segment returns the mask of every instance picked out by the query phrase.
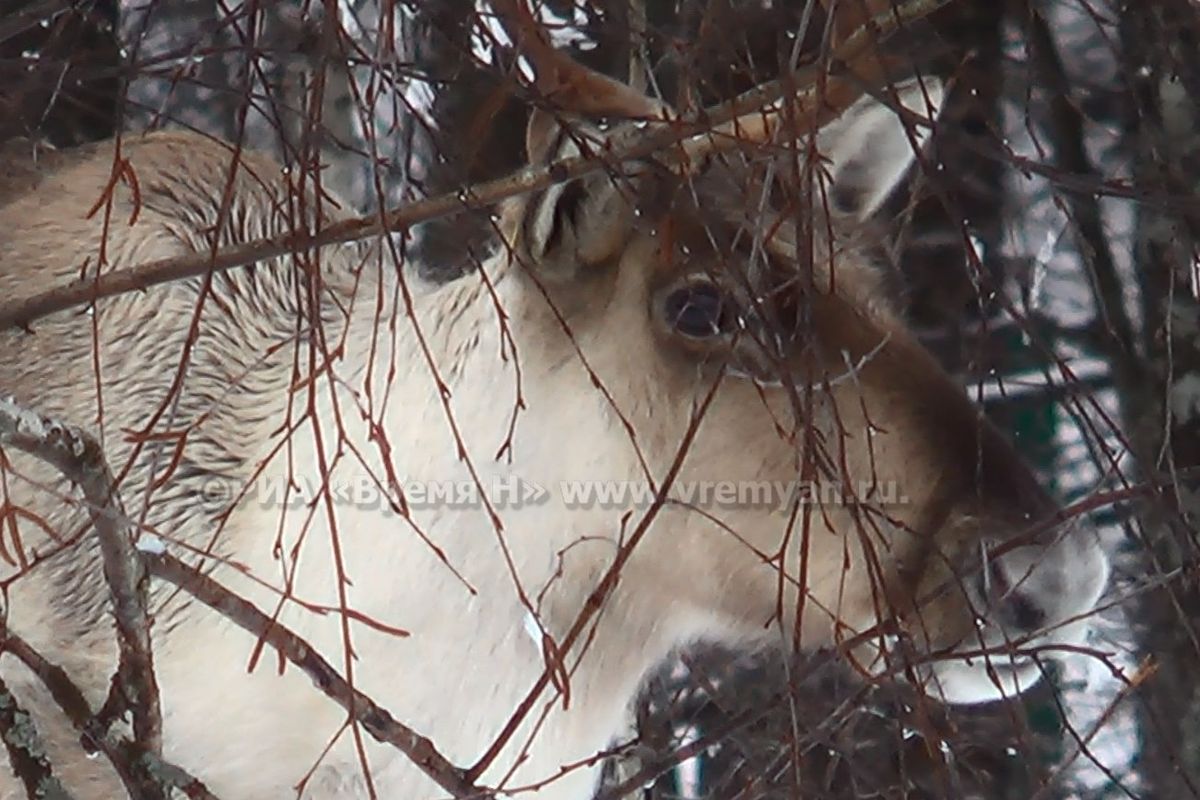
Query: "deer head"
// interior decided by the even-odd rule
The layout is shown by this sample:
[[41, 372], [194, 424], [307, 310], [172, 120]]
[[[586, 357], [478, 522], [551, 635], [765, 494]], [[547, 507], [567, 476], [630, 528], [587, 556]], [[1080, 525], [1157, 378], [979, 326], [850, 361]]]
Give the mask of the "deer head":
[[[636, 440], [643, 466], [655, 482], [667, 475], [686, 440], [668, 501], [627, 566], [641, 577], [623, 579], [630, 594], [647, 585], [654, 605], [690, 619], [697, 637], [762, 630], [774, 621], [805, 645], [844, 644], [867, 670], [906, 677], [951, 703], [984, 702], [1023, 691], [1042, 674], [1039, 658], [1082, 640], [1083, 624], [1107, 581], [1107, 563], [1096, 542], [1057, 517], [1060, 511], [1010, 445], [912, 336], [865, 250], [864, 228], [911, 166], [943, 99], [939, 80], [913, 79], [849, 103], [815, 102], [812, 87], [651, 158], [621, 162], [508, 205], [505, 252], [491, 264], [495, 274], [516, 279], [518, 316], [541, 342], [564, 341], [559, 352], [540, 356], [556, 366], [582, 355], [608, 393], [597, 413], [607, 415], [611, 439]], [[556, 112], [534, 110], [526, 133], [531, 164], [582, 154], [605, 160], [626, 129], [598, 127]], [[542, 52], [542, 70], [574, 96], [608, 97], [619, 115], [660, 121], [675, 116], [667, 106], [603, 84], [590, 94], [578, 88], [594, 78], [583, 68]], [[767, 487], [801, 487], [793, 502], [753, 503]], [[897, 660], [881, 634], [898, 620], [906, 660]], [[713, 502], [703, 487], [721, 487], [732, 502]]]

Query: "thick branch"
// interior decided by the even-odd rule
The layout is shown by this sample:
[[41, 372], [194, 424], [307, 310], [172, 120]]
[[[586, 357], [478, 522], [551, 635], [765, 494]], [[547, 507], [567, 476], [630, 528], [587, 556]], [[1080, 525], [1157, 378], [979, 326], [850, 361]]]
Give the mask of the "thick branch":
[[32, 798], [54, 797], [67, 800], [71, 798], [54, 774], [52, 764], [48, 758], [41, 738], [32, 718], [20, 705], [3, 680], [0, 680], [0, 740], [8, 754], [9, 761], [15, 775], [24, 784], [27, 797]]
[[[778, 140], [780, 127], [786, 123], [796, 132], [817, 130], [843, 113], [869, 89], [882, 87], [888, 81], [890, 62], [878, 52], [879, 46], [896, 32], [948, 4], [952, 0], [911, 0], [901, 5], [890, 8], [885, 1], [875, 17], [868, 17], [848, 35], [835, 34], [834, 42], [825, 71], [811, 71], [807, 74], [789, 75], [756, 88], [737, 99], [738, 108], [750, 107], [749, 113], [740, 111], [727, 121], [722, 121], [713, 113], [707, 115], [716, 122], [710, 134], [716, 146], [689, 143], [684, 148], [692, 160], [710, 149], [720, 149], [722, 138], [728, 142], [770, 142]], [[830, 0], [837, 14], [835, 26], [839, 29], [845, 29], [844, 4], [839, 6]], [[876, 10], [877, 3], [873, 1], [870, 8]]]

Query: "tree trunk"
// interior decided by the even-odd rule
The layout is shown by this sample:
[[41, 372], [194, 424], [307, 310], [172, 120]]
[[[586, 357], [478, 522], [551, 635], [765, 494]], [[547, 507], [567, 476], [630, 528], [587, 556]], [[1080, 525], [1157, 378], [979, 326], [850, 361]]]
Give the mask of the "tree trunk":
[[1141, 345], [1147, 356], [1148, 382], [1123, 393], [1129, 430], [1143, 476], [1161, 487], [1147, 504], [1142, 527], [1151, 588], [1140, 598], [1136, 615], [1140, 649], [1155, 669], [1139, 690], [1142, 734], [1141, 765], [1149, 796], [1164, 798], [1200, 797], [1200, 593], [1197, 589], [1200, 510], [1197, 475], [1200, 464], [1200, 305], [1197, 301], [1197, 236], [1200, 226], [1194, 199], [1200, 195], [1200, 13], [1188, 0], [1164, 0], [1150, 4], [1131, 2], [1124, 8], [1122, 33], [1129, 62], [1125, 73], [1137, 86], [1132, 139], [1136, 154], [1135, 184], [1142, 195], [1136, 237], [1136, 260], [1145, 324]]

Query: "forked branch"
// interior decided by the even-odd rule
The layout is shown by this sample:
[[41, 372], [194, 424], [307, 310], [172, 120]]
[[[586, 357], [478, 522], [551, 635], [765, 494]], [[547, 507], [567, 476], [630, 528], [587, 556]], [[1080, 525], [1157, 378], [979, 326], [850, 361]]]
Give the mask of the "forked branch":
[[99, 444], [93, 437], [74, 427], [49, 419], [22, 407], [11, 400], [0, 400], [0, 443], [34, 455], [52, 466], [80, 488], [98, 539], [115, 618], [120, 653], [116, 687], [121, 696], [121, 707], [131, 710], [136, 744], [156, 757], [161, 755], [161, 715], [150, 640], [150, 621], [147, 609], [148, 576], [134, 546], [134, 536]]
[[[0, 631], [0, 650], [18, 660], [42, 682], [59, 708], [91, 747], [104, 754], [122, 781], [131, 797], [145, 798], [174, 796], [169, 790], [176, 789], [190, 800], [219, 800], [202, 782], [178, 767], [144, 752], [138, 752], [134, 745], [123, 738], [97, 730], [94, 724], [96, 717], [83, 694], [63, 669], [52, 663], [20, 637], [7, 631]], [[30, 797], [68, 797], [70, 795], [45, 792], [39, 795], [31, 793]]]
[[[84, 701], [76, 704], [72, 721], [104, 750], [128, 789], [143, 798], [168, 797], [170, 786], [184, 786], [188, 796], [210, 797], [199, 782], [161, 760], [161, 715], [158, 689], [153, 665], [148, 608], [148, 575], [133, 542], [133, 530], [126, 516], [100, 445], [86, 432], [23, 408], [11, 399], [0, 399], [0, 445], [16, 448], [48, 463], [80, 488], [99, 543], [118, 636], [119, 662], [111, 699], [107, 704], [118, 715], [128, 709], [133, 719], [134, 742], [110, 740], [107, 722], [91, 715]], [[11, 651], [29, 666], [35, 655], [17, 653], [19, 641], [0, 626], [0, 651]], [[34, 776], [38, 763], [18, 759], [18, 769]], [[41, 776], [47, 787], [55, 780], [47, 771]], [[56, 699], [62, 692], [48, 685]], [[49, 673], [34, 669], [44, 680]]]

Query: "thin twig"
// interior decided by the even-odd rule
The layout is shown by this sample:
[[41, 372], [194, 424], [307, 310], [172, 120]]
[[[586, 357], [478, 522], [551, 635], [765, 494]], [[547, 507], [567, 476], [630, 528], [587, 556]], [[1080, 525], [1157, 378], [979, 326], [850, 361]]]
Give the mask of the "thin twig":
[[511, 197], [535, 191], [626, 162], [657, 155], [664, 162], [687, 165], [705, 153], [744, 141], [770, 140], [784, 116], [778, 104], [781, 98], [794, 96], [794, 110], [786, 116], [800, 132], [815, 129], [844, 111], [863, 94], [862, 71], [847, 70], [847, 65], [862, 65], [874, 46], [890, 34], [946, 5], [951, 0], [911, 0], [872, 20], [871, 27], [848, 37], [831, 55], [831, 68], [842, 72], [827, 79], [819, 94], [817, 76], [810, 71], [760, 86], [688, 120], [677, 120], [628, 130], [613, 137], [602, 158], [588, 153], [525, 169], [465, 190], [410, 203], [386, 212], [329, 223], [314, 233], [296, 229], [213, 252], [193, 253], [116, 270], [59, 286], [29, 297], [0, 305], [0, 328], [27, 327], [38, 318], [103, 298], [147, 289], [155, 285], [220, 272], [310, 249], [362, 240], [396, 231], [405, 231], [418, 224], [472, 210], [485, 209]]

